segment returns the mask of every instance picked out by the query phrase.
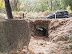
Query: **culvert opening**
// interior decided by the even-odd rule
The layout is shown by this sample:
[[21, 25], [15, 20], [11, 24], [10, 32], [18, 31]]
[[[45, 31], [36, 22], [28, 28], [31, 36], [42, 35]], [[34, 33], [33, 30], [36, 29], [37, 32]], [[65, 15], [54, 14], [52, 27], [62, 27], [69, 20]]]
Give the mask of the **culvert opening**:
[[43, 36], [47, 37], [48, 35], [48, 33], [47, 29], [40, 27], [38, 28], [36, 28], [35, 34], [39, 36]]

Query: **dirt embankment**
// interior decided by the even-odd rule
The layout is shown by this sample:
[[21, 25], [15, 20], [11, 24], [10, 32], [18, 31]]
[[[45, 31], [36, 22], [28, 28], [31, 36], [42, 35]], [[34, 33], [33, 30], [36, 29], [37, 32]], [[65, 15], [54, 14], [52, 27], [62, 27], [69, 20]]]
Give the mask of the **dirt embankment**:
[[[32, 36], [28, 47], [28, 51], [33, 54], [72, 54], [72, 19], [70, 18], [71, 19], [67, 18], [69, 19], [51, 19], [50, 22], [49, 28], [50, 27], [49, 31], [49, 35], [50, 36], [46, 37]], [[24, 49], [25, 51], [25, 46], [22, 51], [19, 52], [24, 54], [25, 53]], [[26, 54], [27, 54], [27, 53], [26, 52]]]
[[47, 37], [37, 37], [39, 36], [32, 37], [29, 45], [29, 50], [35, 54], [40, 54], [38, 53], [43, 54], [71, 54], [72, 52], [71, 45], [72, 47], [71, 39], [70, 39], [72, 36], [72, 19], [55, 19], [57, 20], [53, 19], [49, 21], [51, 21], [49, 28], [50, 26], [49, 33], [50, 33], [47, 39]]

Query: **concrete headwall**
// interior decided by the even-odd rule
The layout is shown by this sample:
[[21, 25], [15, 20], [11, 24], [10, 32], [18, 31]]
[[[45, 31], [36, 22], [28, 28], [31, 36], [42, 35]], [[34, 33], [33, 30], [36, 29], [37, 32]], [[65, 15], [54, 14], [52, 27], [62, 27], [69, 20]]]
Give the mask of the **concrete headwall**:
[[30, 28], [29, 23], [24, 20], [0, 20], [0, 52], [8, 52], [12, 50], [17, 48], [21, 48], [23, 46], [27, 46], [29, 44], [30, 38], [30, 34], [29, 36], [30, 30]]

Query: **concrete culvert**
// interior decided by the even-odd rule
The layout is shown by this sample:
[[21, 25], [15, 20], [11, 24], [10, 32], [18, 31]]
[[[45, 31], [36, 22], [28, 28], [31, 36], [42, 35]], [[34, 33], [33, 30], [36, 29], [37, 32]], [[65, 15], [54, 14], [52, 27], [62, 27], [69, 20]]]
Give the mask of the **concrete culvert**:
[[35, 34], [39, 36], [48, 36], [48, 33], [46, 29], [41, 27], [37, 28], [36, 29]]

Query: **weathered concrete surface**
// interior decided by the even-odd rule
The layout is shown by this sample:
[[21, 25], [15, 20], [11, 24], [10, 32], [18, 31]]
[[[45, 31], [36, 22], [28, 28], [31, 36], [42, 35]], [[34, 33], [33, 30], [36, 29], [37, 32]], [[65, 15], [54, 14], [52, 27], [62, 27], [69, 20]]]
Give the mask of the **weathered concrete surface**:
[[30, 38], [30, 34], [29, 36], [30, 31], [30, 27], [28, 22], [24, 20], [0, 20], [0, 52], [9, 52], [13, 50], [14, 49], [18, 48], [22, 48], [22, 46], [27, 46], [29, 44]]

